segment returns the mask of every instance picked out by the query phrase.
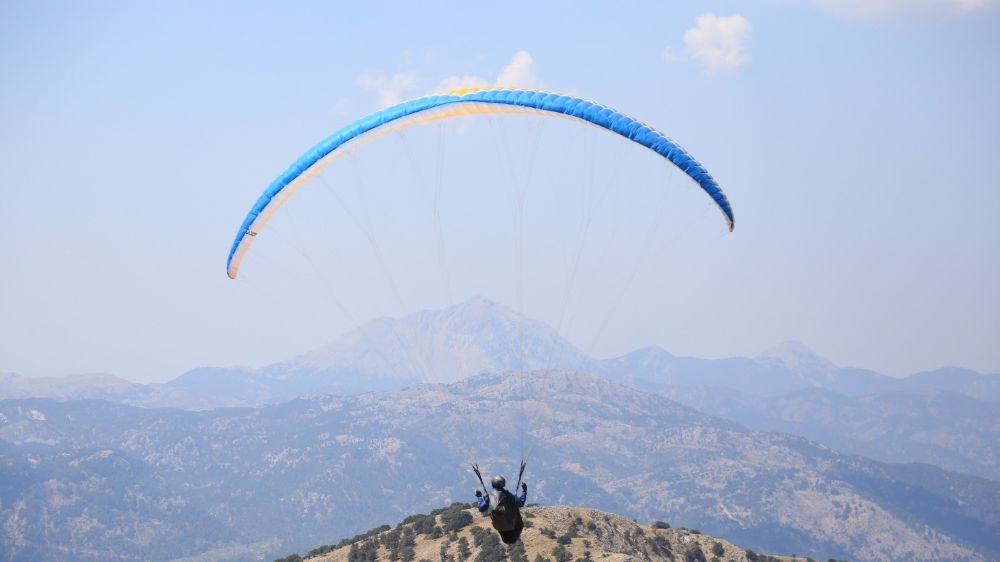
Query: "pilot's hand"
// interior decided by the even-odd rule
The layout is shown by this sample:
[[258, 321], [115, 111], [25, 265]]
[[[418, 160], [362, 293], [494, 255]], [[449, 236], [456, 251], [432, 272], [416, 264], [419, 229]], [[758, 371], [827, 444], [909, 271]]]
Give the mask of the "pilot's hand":
[[527, 485], [526, 483], [522, 483], [521, 487], [523, 492], [527, 493]]
[[478, 489], [475, 490], [475, 495], [477, 498], [482, 497], [482, 491]]

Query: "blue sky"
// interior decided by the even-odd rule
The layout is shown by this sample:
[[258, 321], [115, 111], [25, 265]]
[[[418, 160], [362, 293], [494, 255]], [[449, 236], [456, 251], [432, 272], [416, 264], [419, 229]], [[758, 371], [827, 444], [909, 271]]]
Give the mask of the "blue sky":
[[[864, 366], [899, 375], [951, 364], [1000, 373], [1000, 237], [992, 220], [1000, 206], [1000, 8], [984, 0], [793, 0], [768, 2], [454, 4], [330, 3], [263, 4], [5, 3], [0, 7], [0, 162], [5, 170], [0, 208], [0, 369], [34, 376], [104, 371], [139, 381], [165, 380], [199, 365], [263, 365], [318, 346], [366, 319], [448, 304], [480, 293], [546, 321], [590, 353], [611, 356], [645, 344], [703, 357], [753, 355], [784, 339], [801, 340], [838, 364]], [[258, 241], [238, 281], [227, 280], [223, 264], [236, 229], [253, 200], [285, 166], [316, 141], [386, 103], [457, 83], [492, 83], [501, 78], [576, 94], [634, 114], [662, 130], [706, 164], [727, 191], [737, 213], [737, 230], [728, 235], [705, 197], [657, 162], [583, 126], [562, 123], [484, 122], [451, 124], [373, 143], [344, 166], [330, 168], [327, 187], [301, 191]], [[580, 226], [595, 196], [594, 229], [581, 237]], [[522, 218], [522, 274], [517, 273], [517, 216]]]

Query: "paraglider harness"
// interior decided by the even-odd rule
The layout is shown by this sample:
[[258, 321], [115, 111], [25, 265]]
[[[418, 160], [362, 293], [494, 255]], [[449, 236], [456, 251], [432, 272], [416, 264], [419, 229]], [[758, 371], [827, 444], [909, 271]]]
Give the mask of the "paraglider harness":
[[[484, 492], [489, 499], [489, 508], [488, 513], [491, 519], [492, 526], [499, 532], [504, 542], [510, 544], [517, 540], [523, 527], [523, 522], [520, 512], [511, 493], [505, 489], [488, 490], [484, 482], [478, 464], [473, 464], [472, 468], [483, 488]], [[527, 463], [522, 459], [515, 490], [519, 489]]]

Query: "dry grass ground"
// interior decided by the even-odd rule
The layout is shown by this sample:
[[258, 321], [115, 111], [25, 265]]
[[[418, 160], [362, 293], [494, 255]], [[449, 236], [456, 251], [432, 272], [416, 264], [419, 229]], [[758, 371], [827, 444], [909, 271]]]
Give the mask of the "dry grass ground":
[[[685, 529], [664, 529], [641, 525], [625, 517], [592, 509], [557, 507], [529, 507], [524, 509], [526, 527], [521, 537], [528, 562], [534, 562], [540, 556], [552, 562], [556, 562], [560, 547], [566, 551], [562, 558], [569, 561], [588, 560], [610, 562], [648, 562], [698, 560], [728, 562], [750, 562], [745, 549], [726, 541]], [[469, 507], [465, 511], [472, 516], [472, 522], [458, 530], [444, 533], [434, 539], [432, 534], [419, 534], [414, 537], [414, 560], [440, 562], [450, 556], [455, 562], [478, 559], [481, 549], [475, 538], [485, 532], [495, 534], [488, 519]], [[346, 545], [321, 555], [307, 558], [310, 562], [350, 562], [351, 545]], [[392, 561], [390, 548], [381, 543], [377, 551], [377, 561]], [[459, 551], [462, 537], [468, 543], [469, 553], [463, 557]], [[364, 541], [381, 541], [382, 536], [390, 530], [356, 543], [360, 547]], [[807, 559], [778, 556], [770, 560], [790, 561]], [[434, 524], [444, 526], [439, 513]]]

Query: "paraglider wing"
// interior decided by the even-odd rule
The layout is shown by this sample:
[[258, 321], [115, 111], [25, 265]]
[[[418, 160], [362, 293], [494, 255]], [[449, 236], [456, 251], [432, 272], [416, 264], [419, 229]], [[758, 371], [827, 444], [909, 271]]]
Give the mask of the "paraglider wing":
[[227, 260], [227, 275], [235, 280], [242, 259], [252, 242], [274, 211], [326, 162], [330, 161], [347, 144], [381, 131], [387, 132], [432, 120], [470, 114], [497, 112], [525, 112], [574, 118], [618, 134], [653, 151], [672, 163], [698, 184], [712, 199], [725, 216], [730, 232], [734, 227], [734, 214], [725, 193], [707, 170], [677, 144], [655, 129], [633, 118], [605, 106], [575, 97], [541, 91], [509, 89], [475, 89], [456, 91], [415, 99], [381, 110], [343, 128], [319, 143], [304, 154], [269, 185], [253, 206], [238, 231]]

